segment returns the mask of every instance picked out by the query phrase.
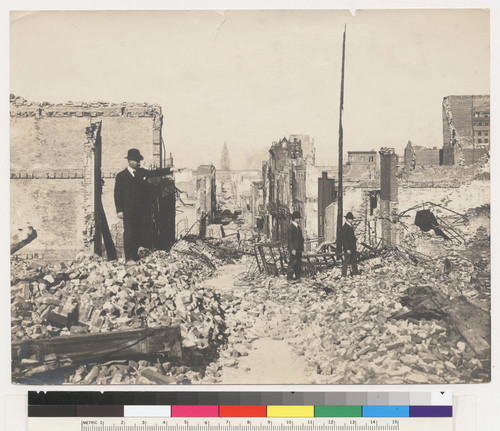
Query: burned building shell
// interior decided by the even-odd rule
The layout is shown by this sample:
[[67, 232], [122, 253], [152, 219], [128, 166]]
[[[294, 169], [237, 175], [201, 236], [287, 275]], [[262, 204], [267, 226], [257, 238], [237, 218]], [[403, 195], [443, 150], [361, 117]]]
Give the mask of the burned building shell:
[[144, 158], [142, 165], [146, 168], [161, 168], [163, 154], [161, 137], [163, 117], [160, 106], [144, 103], [73, 103], [57, 104], [29, 102], [22, 98], [11, 95], [10, 103], [11, 153], [11, 221], [13, 228], [29, 224], [37, 230], [38, 238], [19, 252], [23, 256], [62, 259], [81, 251], [92, 251], [96, 234], [95, 216], [98, 194], [102, 192], [102, 206], [115, 241], [121, 242], [121, 229], [116, 228], [118, 222], [113, 198], [114, 178], [117, 173], [126, 167], [127, 150], [132, 147], [139, 149]]
[[443, 165], [468, 165], [474, 163], [489, 152], [491, 140], [490, 135], [490, 95], [456, 95], [444, 97], [442, 105], [443, 129]]

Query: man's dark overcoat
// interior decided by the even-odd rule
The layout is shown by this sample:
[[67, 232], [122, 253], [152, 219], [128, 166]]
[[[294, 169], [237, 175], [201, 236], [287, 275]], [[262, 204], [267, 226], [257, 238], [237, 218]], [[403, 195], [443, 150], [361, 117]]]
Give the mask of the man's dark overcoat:
[[134, 177], [127, 168], [117, 174], [115, 183], [114, 196], [116, 209], [117, 213], [123, 212], [124, 238], [124, 251], [126, 261], [133, 260], [137, 261], [139, 258], [137, 254], [138, 249], [141, 244], [142, 230], [144, 221], [143, 218], [145, 209], [147, 202], [147, 171], [141, 168], [137, 168]]
[[341, 232], [341, 236], [343, 248], [344, 251], [349, 250], [351, 250], [351, 252], [355, 252], [356, 250], [356, 238], [354, 232], [354, 231], [351, 225], [347, 223], [345, 223], [342, 228]]
[[[342, 245], [344, 253], [344, 258], [342, 264], [342, 276], [346, 277], [348, 266], [351, 266], [353, 276], [358, 274], [357, 260], [356, 245], [356, 239], [353, 228], [349, 223], [345, 223], [341, 230], [341, 235]], [[347, 253], [348, 250], [351, 253]]]
[[[289, 258], [289, 262], [287, 270], [287, 279], [300, 279], [302, 271], [302, 267], [301, 263], [302, 253], [304, 249], [304, 240], [301, 227], [300, 226], [296, 226], [292, 223], [290, 226], [288, 233], [288, 246], [290, 254]], [[295, 250], [295, 254], [291, 253]]]

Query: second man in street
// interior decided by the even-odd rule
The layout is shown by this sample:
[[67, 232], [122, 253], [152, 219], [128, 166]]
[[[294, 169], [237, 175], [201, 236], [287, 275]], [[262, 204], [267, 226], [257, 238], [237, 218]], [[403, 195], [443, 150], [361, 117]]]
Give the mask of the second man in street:
[[304, 240], [301, 227], [300, 228], [299, 221], [301, 217], [299, 211], [294, 211], [292, 215], [292, 221], [288, 233], [288, 246], [290, 254], [288, 267], [287, 270], [287, 279], [291, 280], [293, 279], [297, 280], [300, 279], [302, 270], [302, 253], [304, 249]]
[[352, 271], [352, 275], [358, 275], [357, 261], [356, 240], [352, 224], [354, 217], [352, 213], [348, 212], [345, 217], [346, 221], [341, 230], [341, 236], [343, 252], [344, 252], [342, 267], [342, 275], [344, 278], [347, 274], [347, 269], [350, 264]]

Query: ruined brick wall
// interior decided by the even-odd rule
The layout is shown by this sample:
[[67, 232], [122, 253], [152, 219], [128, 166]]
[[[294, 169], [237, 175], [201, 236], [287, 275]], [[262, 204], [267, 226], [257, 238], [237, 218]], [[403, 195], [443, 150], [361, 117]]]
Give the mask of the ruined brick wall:
[[198, 221], [202, 216], [203, 214], [207, 214], [211, 217], [215, 216], [216, 206], [216, 168], [212, 165], [202, 165], [198, 167], [196, 177], [196, 204]]
[[[473, 163], [478, 160], [477, 154], [484, 154], [486, 151], [484, 149], [478, 152], [470, 149], [478, 149], [479, 139], [484, 140], [477, 135], [480, 131], [482, 137], [485, 132], [488, 137], [488, 143], [481, 142], [479, 146], [484, 147], [489, 149], [489, 124], [490, 100], [489, 95], [480, 95], [476, 96], [466, 95], [464, 96], [449, 96], [444, 98], [442, 106], [443, 134], [443, 165], [452, 165], [457, 164], [461, 165]], [[481, 129], [475, 130], [476, 126]]]
[[415, 147], [415, 161], [417, 166], [421, 166], [440, 165], [440, 152], [438, 148], [433, 148]]
[[84, 214], [83, 209], [84, 205], [83, 178], [74, 179], [48, 179], [40, 178], [11, 180], [10, 212], [11, 220], [11, 226], [31, 224], [37, 230], [38, 236], [34, 241], [20, 250], [18, 254], [30, 257], [36, 255], [41, 258], [64, 259], [83, 249]]
[[397, 171], [397, 156], [392, 148], [381, 148], [380, 153], [380, 170], [381, 174], [380, 189], [380, 208], [381, 230], [381, 238], [385, 246], [390, 246], [397, 245], [399, 241], [399, 226], [397, 225], [398, 203], [398, 185], [396, 173]]
[[404, 150], [404, 165], [405, 169], [410, 170], [416, 169], [415, 168], [415, 153], [414, 148], [411, 143], [410, 140]]
[[336, 240], [337, 218], [337, 214], [338, 204], [336, 200], [326, 207], [325, 212], [325, 242], [334, 243]]
[[380, 152], [381, 189], [381, 199], [391, 201], [397, 201], [398, 192], [398, 188], [396, 175], [397, 171], [397, 157], [393, 149], [383, 148]]
[[470, 148], [464, 149], [462, 150], [464, 159], [464, 164], [468, 165], [477, 162], [485, 155], [489, 153], [489, 148], [486, 148], [483, 147], [479, 148]]
[[440, 165], [440, 151], [437, 147], [432, 148], [428, 148], [420, 146], [413, 146], [410, 140], [404, 150], [404, 163], [405, 169], [410, 170], [414, 170], [418, 166], [427, 166]]
[[34, 175], [42, 178], [49, 176], [65, 174], [71, 175], [83, 173], [83, 157], [86, 127], [90, 125], [90, 118], [68, 117], [62, 123], [60, 118], [32, 117], [11, 117], [10, 166], [11, 173], [15, 174]]
[[[286, 238], [290, 222], [290, 218], [293, 211], [299, 211], [302, 217], [300, 223], [306, 238], [316, 238], [318, 226], [317, 217], [317, 177], [319, 169], [314, 166], [314, 145], [307, 135], [291, 135], [290, 141], [284, 138], [279, 141], [274, 141], [269, 151], [270, 155], [269, 161], [263, 163], [263, 176], [264, 180], [263, 189], [264, 205], [265, 233], [273, 240], [281, 240]], [[304, 154], [302, 145], [304, 144], [307, 154]]]
[[353, 151], [348, 153], [348, 160], [344, 171], [345, 181], [361, 181], [378, 179], [379, 173], [378, 157], [376, 151], [369, 151], [363, 152]]
[[[33, 226], [39, 233], [38, 238], [19, 252], [28, 254], [39, 253], [46, 256], [55, 255], [59, 249], [84, 250], [84, 208], [91, 200], [84, 201], [84, 194], [92, 193], [90, 180], [85, 172], [86, 157], [85, 150], [87, 139], [86, 130], [92, 123], [102, 121], [102, 174], [104, 182], [102, 200], [111, 230], [118, 221], [113, 200], [114, 176], [126, 166], [125, 156], [130, 147], [138, 148], [144, 156], [143, 166], [147, 168], [161, 165], [161, 135], [162, 115], [160, 106], [144, 104], [70, 103], [64, 104], [32, 103], [18, 97], [11, 96], [10, 107], [11, 141], [11, 196], [13, 216], [12, 223], [22, 224], [34, 219]], [[66, 233], [60, 236], [53, 232], [59, 228]], [[57, 177], [58, 188], [53, 189]]]

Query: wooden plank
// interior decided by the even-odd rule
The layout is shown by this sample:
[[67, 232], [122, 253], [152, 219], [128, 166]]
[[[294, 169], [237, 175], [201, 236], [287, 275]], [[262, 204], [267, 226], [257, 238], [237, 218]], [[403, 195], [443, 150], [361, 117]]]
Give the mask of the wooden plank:
[[30, 226], [25, 229], [23, 229], [12, 237], [11, 242], [10, 254], [13, 254], [34, 240], [37, 236], [37, 232], [33, 229], [34, 228]]
[[135, 355], [167, 354], [170, 358], [178, 358], [182, 357], [181, 344], [181, 333], [179, 325], [170, 327], [148, 328], [118, 332], [88, 334], [71, 336], [64, 336], [40, 340], [28, 340], [12, 344], [12, 358], [14, 362], [34, 357], [40, 362], [44, 362], [46, 355], [54, 355], [58, 360], [67, 359], [74, 361], [87, 361], [101, 358], [112, 359], [127, 359]]
[[270, 275], [271, 275], [269, 268], [268, 262], [267, 262], [265, 253], [263, 245], [259, 245], [258, 248], [263, 264], [263, 268], [264, 267], [267, 274]]
[[489, 344], [482, 338], [478, 335], [476, 330], [472, 329], [469, 329], [461, 332], [462, 335], [473, 350], [481, 357], [482, 357], [489, 352], [491, 348]]
[[171, 384], [176, 382], [176, 378], [168, 376], [161, 374], [160, 373], [150, 369], [145, 369], [141, 374], [141, 375], [149, 380], [154, 383], [159, 384]]
[[470, 346], [478, 355], [482, 356], [490, 350], [491, 327], [490, 322], [490, 317], [489, 313], [479, 308], [472, 304], [464, 297], [460, 296], [452, 300], [449, 305], [443, 308], [450, 317], [452, 322], [461, 335], [464, 337]]
[[115, 245], [113, 241], [112, 237], [107, 220], [107, 219], [101, 199], [99, 199], [98, 204], [98, 210], [100, 214], [101, 232], [104, 242], [106, 251], [107, 259], [110, 260], [117, 260], [117, 253]]
[[275, 269], [275, 273], [277, 276], [280, 272], [278, 266], [277, 260], [274, 253], [273, 248], [274, 247], [269, 247], [269, 249], [271, 256], [273, 260], [273, 265]]
[[257, 246], [254, 246], [254, 252], [255, 260], [256, 260], [259, 272], [262, 272], [261, 266], [259, 262]]

